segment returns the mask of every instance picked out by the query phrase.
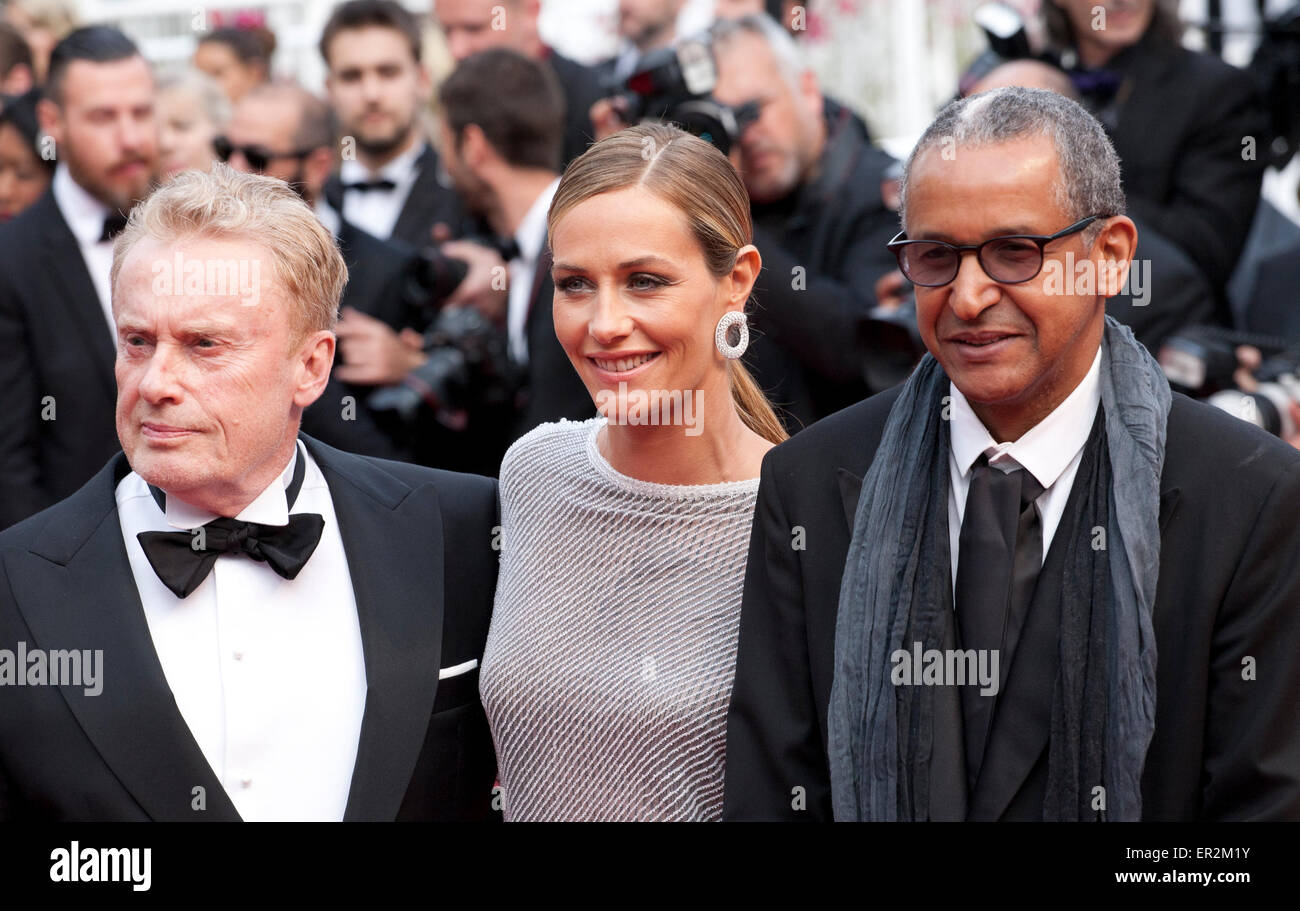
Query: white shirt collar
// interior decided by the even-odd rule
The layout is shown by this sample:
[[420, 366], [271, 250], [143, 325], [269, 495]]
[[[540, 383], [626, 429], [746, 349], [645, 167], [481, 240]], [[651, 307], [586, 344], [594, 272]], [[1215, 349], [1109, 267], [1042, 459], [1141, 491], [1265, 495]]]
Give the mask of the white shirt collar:
[[410, 148], [383, 166], [376, 172], [371, 172], [358, 160], [354, 158], [345, 160], [341, 163], [339, 174], [341, 182], [345, 184], [368, 181], [374, 179], [388, 179], [399, 185], [414, 178], [416, 169], [416, 161], [424, 151], [427, 143], [418, 139]]
[[1053, 485], [1088, 439], [1100, 400], [1099, 378], [1101, 351], [1099, 346], [1092, 365], [1082, 381], [1050, 414], [1015, 441], [997, 444], [960, 391], [950, 382], [952, 407], [950, 431], [952, 452], [962, 476], [967, 476], [979, 455], [987, 453], [991, 465], [998, 465], [1009, 471], [1007, 459], [1028, 470], [1046, 490]]
[[[286, 466], [277, 479], [272, 481], [257, 497], [236, 516], [238, 520], [283, 527], [288, 524], [289, 511], [285, 492], [292, 480], [299, 449], [303, 444], [299, 439]], [[185, 530], [193, 529], [217, 518], [216, 514], [200, 508], [172, 496], [166, 496], [166, 520], [172, 527]]]
[[86, 245], [100, 242], [106, 217], [110, 214], [110, 209], [78, 184], [71, 176], [65, 163], [58, 163], [52, 183], [52, 191], [60, 212], [79, 244]]
[[515, 242], [519, 246], [521, 257], [530, 262], [536, 261], [546, 240], [546, 219], [552, 201], [561, 180], [557, 176], [539, 195], [521, 221], [514, 235]]

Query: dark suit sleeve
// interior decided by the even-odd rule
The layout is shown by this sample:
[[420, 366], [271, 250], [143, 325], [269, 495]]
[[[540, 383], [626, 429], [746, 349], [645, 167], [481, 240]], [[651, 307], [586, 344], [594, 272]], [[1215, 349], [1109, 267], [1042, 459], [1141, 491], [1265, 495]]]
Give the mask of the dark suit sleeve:
[[[1265, 499], [1219, 612], [1212, 645], [1203, 776], [1202, 815], [1209, 820], [1300, 820], [1300, 659], [1296, 658], [1300, 641], [1300, 462], [1292, 462]], [[1253, 666], [1253, 676], [1243, 664], [1248, 658]]]
[[[1226, 283], [1245, 243], [1259, 198], [1269, 133], [1253, 83], [1245, 73], [1232, 72], [1214, 82], [1213, 90], [1203, 94], [1195, 118], [1195, 127], [1172, 161], [1174, 171], [1169, 197], [1158, 203], [1134, 193], [1129, 200], [1130, 213], [1145, 221], [1184, 249], [1218, 288]], [[1243, 141], [1247, 136], [1255, 139], [1255, 160], [1245, 160]]]
[[0, 529], [5, 528], [49, 505], [53, 500], [43, 487], [37, 456], [37, 431], [41, 405], [37, 385], [37, 373], [30, 355], [31, 347], [27, 338], [26, 323], [21, 302], [8, 282], [0, 281], [0, 416], [0, 499]]
[[756, 225], [753, 238], [763, 260], [763, 270], [755, 285], [756, 322], [774, 342], [792, 354], [807, 369], [834, 382], [862, 382], [864, 374], [863, 353], [857, 342], [861, 325], [875, 304], [874, 282], [894, 266], [884, 246], [895, 227], [890, 216], [882, 215], [877, 224], [866, 216], [838, 260], [846, 265], [847, 280], [842, 281], [810, 270], [768, 232]]
[[764, 459], [751, 538], [742, 604], [736, 677], [728, 715], [727, 750], [724, 784], [724, 820], [830, 821], [831, 815], [829, 775], [822, 746], [811, 677], [798, 552], [794, 550], [791, 526], [782, 503], [772, 458]]

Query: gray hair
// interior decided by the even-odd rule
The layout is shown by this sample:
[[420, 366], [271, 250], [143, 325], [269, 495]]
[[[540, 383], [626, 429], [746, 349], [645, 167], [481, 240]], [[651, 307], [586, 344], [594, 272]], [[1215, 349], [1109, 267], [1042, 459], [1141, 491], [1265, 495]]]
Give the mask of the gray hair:
[[739, 35], [746, 33], [754, 35], [763, 40], [772, 52], [784, 77], [793, 85], [801, 73], [809, 68], [793, 38], [784, 28], [768, 15], [760, 13], [752, 13], [732, 19], [719, 19], [707, 30], [707, 35], [713, 45], [723, 45]]
[[[1059, 174], [1054, 187], [1054, 200], [1076, 220], [1095, 214], [1111, 216], [1125, 214], [1126, 204], [1118, 156], [1101, 123], [1076, 102], [1049, 90], [1018, 87], [1002, 87], [954, 101], [944, 108], [922, 135], [906, 161], [900, 186], [900, 217], [905, 226], [909, 177], [918, 155], [936, 145], [949, 144], [954, 148], [988, 145], [1041, 135], [1051, 137], [1058, 157]], [[1102, 230], [1096, 222], [1084, 230], [1084, 243], [1090, 245]]]
[[230, 119], [232, 108], [227, 97], [215, 80], [198, 70], [188, 68], [161, 77], [158, 86], [158, 95], [174, 91], [191, 97], [199, 101], [199, 109], [203, 115], [219, 132]]

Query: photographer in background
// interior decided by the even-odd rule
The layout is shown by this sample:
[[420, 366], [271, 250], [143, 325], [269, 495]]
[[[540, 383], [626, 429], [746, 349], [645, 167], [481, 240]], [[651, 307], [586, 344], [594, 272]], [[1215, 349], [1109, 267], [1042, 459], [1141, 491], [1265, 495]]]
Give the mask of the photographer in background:
[[[490, 226], [507, 265], [508, 292], [495, 303], [479, 303], [472, 309], [447, 306], [426, 338], [424, 359], [404, 376], [388, 372], [381, 364], [358, 363], [356, 367], [378, 382], [398, 384], [381, 398], [426, 429], [438, 425], [455, 430], [456, 468], [494, 475], [510, 442], [539, 424], [562, 419], [586, 419], [594, 414], [592, 399], [556, 339], [552, 314], [551, 260], [546, 234], [546, 215], [559, 180], [563, 99], [556, 78], [543, 64], [507, 49], [491, 49], [468, 57], [444, 82], [439, 90], [441, 146], [444, 164], [467, 208]], [[444, 432], [424, 443], [427, 448], [446, 448]], [[385, 346], [390, 350], [402, 340], [389, 330]], [[502, 336], [499, 348], [493, 330]], [[432, 411], [440, 420], [427, 420]]]
[[716, 22], [710, 31], [718, 72], [713, 98], [733, 109], [755, 102], [759, 116], [743, 132], [731, 155], [744, 180], [753, 207], [755, 244], [763, 255], [764, 268], [754, 288], [753, 342], [746, 362], [773, 403], [786, 411], [785, 422], [791, 432], [864, 397], [869, 391], [863, 373], [871, 354], [862, 330], [875, 301], [874, 283], [895, 265], [885, 245], [897, 230], [897, 217], [884, 203], [880, 187], [893, 158], [868, 143], [847, 116], [828, 116], [815, 74], [804, 64], [790, 36], [766, 15]]
[[1219, 299], [1219, 321], [1228, 321], [1223, 289], [1244, 245], [1259, 198], [1270, 136], [1263, 108], [1250, 75], [1208, 54], [1182, 48], [1175, 5], [1164, 0], [1052, 0], [1043, 4], [1044, 23], [1064, 69], [1070, 72], [1085, 105], [1105, 126], [1119, 155], [1131, 213], [1178, 245], [1203, 270]]

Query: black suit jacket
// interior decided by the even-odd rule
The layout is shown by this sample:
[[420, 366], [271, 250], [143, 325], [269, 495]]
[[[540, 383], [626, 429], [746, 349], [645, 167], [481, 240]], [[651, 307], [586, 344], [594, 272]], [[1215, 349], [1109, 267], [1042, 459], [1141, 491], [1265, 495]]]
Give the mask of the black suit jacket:
[[[1166, 461], [1161, 481], [1161, 559], [1153, 619], [1158, 651], [1156, 724], [1142, 779], [1145, 820], [1232, 819], [1300, 819], [1300, 598], [1300, 452], [1218, 410], [1175, 393], [1167, 427]], [[748, 561], [740, 629], [737, 673], [729, 714], [724, 816], [728, 819], [829, 820], [832, 816], [827, 751], [827, 716], [840, 585], [862, 478], [872, 463], [897, 388], [839, 412], [770, 451], [764, 460]], [[1017, 725], [995, 720], [985, 759], [1008, 754], [1016, 774], [981, 779], [971, 801], [989, 818], [1041, 818], [1041, 809], [1015, 800], [1036, 770], [1035, 756], [1015, 757]], [[1256, 679], [1243, 681], [1243, 658], [1255, 660]], [[807, 809], [796, 809], [795, 788], [804, 788]], [[795, 528], [802, 527], [804, 550], [793, 549]]]
[[[408, 287], [416, 261], [415, 251], [404, 244], [381, 240], [342, 219], [336, 242], [348, 268], [348, 278], [340, 304], [381, 320], [396, 331], [409, 326], [420, 327], [420, 316], [410, 311]], [[366, 403], [376, 387], [345, 383], [331, 377], [320, 398], [303, 412], [302, 431], [332, 446], [351, 452], [393, 460], [410, 461], [414, 458], [410, 430], [392, 416], [373, 411]], [[335, 367], [345, 362], [336, 351]]]
[[[120, 452], [88, 484], [71, 497], [0, 535], [0, 648], [103, 649], [104, 683], [99, 696], [85, 696], [81, 687], [0, 686], [0, 819], [69, 820], [238, 820], [238, 814], [201, 752], [177, 707], [154, 649], [120, 530], [113, 490], [130, 467]], [[348, 560], [359, 615], [368, 689], [346, 820], [488, 819], [496, 766], [489, 731], [477, 693], [478, 670], [440, 682], [439, 669], [482, 657], [498, 570], [491, 531], [498, 521], [495, 481], [344, 453], [303, 436], [328, 483]], [[191, 810], [193, 787], [206, 788], [207, 810]]]
[[1254, 285], [1241, 327], [1252, 332], [1279, 336], [1293, 343], [1300, 343], [1300, 247], [1294, 246], [1266, 258], [1259, 264]]
[[116, 397], [114, 338], [76, 240], [60, 213], [52, 192], [48, 192], [18, 217], [0, 228], [0, 395], [0, 528], [7, 527], [73, 493], [119, 448], [114, 420]]

